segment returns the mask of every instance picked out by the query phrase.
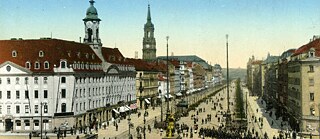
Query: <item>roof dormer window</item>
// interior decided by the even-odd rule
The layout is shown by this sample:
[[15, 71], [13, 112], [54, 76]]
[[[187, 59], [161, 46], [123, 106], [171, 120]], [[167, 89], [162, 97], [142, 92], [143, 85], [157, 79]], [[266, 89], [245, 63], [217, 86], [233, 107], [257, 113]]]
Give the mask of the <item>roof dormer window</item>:
[[13, 50], [12, 53], [12, 57], [17, 57], [17, 51]]
[[61, 69], [62, 68], [66, 68], [67, 64], [67, 62], [65, 61], [61, 61], [60, 64]]
[[313, 48], [312, 47], [309, 51], [309, 57], [315, 57], [315, 49]]
[[39, 57], [44, 57], [44, 53], [41, 49], [39, 52]]
[[35, 62], [35, 69], [40, 69], [40, 63], [39, 62]]
[[79, 58], [81, 57], [81, 53], [79, 51], [77, 54], [78, 59]]
[[92, 55], [92, 59], [95, 59], [95, 55], [93, 53]]
[[28, 60], [25, 64], [25, 67], [29, 69], [31, 68], [31, 64]]
[[49, 63], [50, 62], [46, 61], [44, 63], [44, 69], [49, 69]]

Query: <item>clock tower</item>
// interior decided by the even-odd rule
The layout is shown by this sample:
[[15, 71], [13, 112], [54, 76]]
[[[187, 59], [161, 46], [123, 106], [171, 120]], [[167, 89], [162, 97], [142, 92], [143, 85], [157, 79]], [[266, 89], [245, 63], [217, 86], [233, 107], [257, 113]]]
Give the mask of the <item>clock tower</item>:
[[149, 61], [151, 60], [155, 60], [156, 58], [156, 41], [154, 37], [154, 26], [152, 22], [151, 22], [150, 5], [148, 5], [147, 23], [144, 25], [144, 29], [143, 46], [143, 50], [142, 48], [143, 54], [142, 59]]
[[102, 55], [101, 50], [102, 45], [101, 41], [99, 37], [99, 22], [102, 20], [98, 18], [98, 15], [97, 10], [94, 6], [95, 1], [94, 0], [90, 0], [90, 6], [87, 10], [86, 13], [86, 17], [83, 19], [85, 27], [85, 35], [84, 40], [83, 42], [89, 45], [99, 57], [99, 58], [104, 59]]

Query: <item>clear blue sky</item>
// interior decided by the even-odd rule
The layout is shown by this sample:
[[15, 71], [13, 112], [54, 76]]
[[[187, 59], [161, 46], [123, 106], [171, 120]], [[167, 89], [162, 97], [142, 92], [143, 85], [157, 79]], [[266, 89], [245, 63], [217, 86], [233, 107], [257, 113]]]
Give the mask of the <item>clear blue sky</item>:
[[[297, 48], [308, 42], [312, 36], [320, 34], [320, 0], [263, 0], [149, 0], [151, 7], [151, 11], [152, 21], [155, 26], [155, 35], [157, 43], [157, 56], [166, 55], [166, 35], [170, 36], [169, 43], [169, 53], [174, 52], [174, 55], [188, 55], [195, 54], [212, 64], [219, 63], [225, 68], [225, 35], [229, 33], [230, 67], [245, 67], [249, 57], [254, 54], [259, 59], [265, 58], [268, 52], [272, 55], [279, 55], [285, 50], [291, 48]], [[36, 39], [43, 37], [50, 37], [51, 31], [54, 38], [75, 41], [79, 41], [79, 37], [84, 37], [84, 25], [82, 20], [85, 16], [86, 9], [89, 7], [89, 0], [0, 0], [0, 40], [13, 38]], [[134, 57], [134, 51], [138, 51], [141, 59], [142, 51], [143, 26], [146, 22], [148, 0], [96, 0], [95, 6], [98, 10], [99, 18], [102, 19], [100, 26], [100, 36], [105, 47], [118, 47], [126, 57]]]

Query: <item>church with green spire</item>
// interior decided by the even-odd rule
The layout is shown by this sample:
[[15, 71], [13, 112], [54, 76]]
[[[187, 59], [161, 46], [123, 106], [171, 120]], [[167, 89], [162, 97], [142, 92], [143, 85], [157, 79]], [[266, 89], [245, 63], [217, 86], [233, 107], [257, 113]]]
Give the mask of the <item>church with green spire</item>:
[[142, 50], [143, 54], [142, 59], [146, 60], [147, 61], [151, 61], [156, 59], [156, 41], [154, 37], [154, 26], [152, 22], [151, 21], [150, 5], [148, 5], [147, 23], [144, 26], [144, 31], [143, 44], [143, 48]]

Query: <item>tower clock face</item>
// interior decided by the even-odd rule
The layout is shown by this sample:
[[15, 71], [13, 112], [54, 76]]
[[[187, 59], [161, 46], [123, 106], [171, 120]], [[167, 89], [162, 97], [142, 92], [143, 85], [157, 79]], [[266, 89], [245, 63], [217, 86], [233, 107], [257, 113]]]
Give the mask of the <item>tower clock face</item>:
[[150, 45], [148, 44], [146, 44], [146, 48], [150, 48]]
[[87, 27], [90, 28], [93, 26], [93, 23], [89, 21], [89, 22], [86, 23]]

